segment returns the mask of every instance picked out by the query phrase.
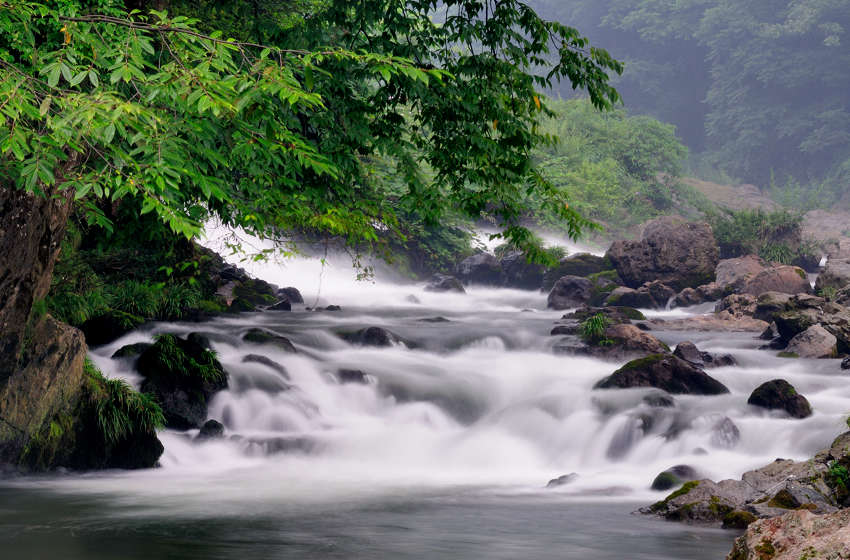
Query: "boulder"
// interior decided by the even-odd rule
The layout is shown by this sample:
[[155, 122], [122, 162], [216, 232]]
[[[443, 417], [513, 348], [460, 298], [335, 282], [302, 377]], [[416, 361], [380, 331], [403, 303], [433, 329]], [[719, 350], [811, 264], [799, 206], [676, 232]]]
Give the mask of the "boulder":
[[806, 418], [812, 414], [812, 409], [807, 399], [798, 393], [792, 385], [783, 379], [776, 379], [762, 384], [753, 391], [748, 400], [748, 404], [772, 410], [785, 410], [792, 418]]
[[247, 354], [242, 359], [242, 363], [259, 363], [275, 371], [285, 378], [290, 380], [290, 377], [286, 369], [281, 365], [265, 356], [256, 354]]
[[242, 337], [242, 341], [258, 344], [274, 346], [282, 351], [290, 353], [296, 353], [297, 351], [289, 339], [271, 331], [259, 328], [251, 328]]
[[368, 378], [367, 374], [360, 370], [350, 369], [339, 369], [337, 372], [337, 376], [341, 384], [349, 383], [366, 384], [368, 383]]
[[546, 488], [554, 488], [562, 486], [568, 484], [572, 482], [578, 478], [578, 473], [569, 473], [571, 474], [562, 475], [554, 479], [552, 479], [547, 483]]
[[86, 343], [91, 346], [96, 346], [110, 343], [131, 331], [141, 326], [145, 321], [142, 317], [115, 310], [109, 310], [84, 322], [80, 327], [85, 336]]
[[730, 294], [718, 302], [715, 306], [715, 313], [726, 312], [735, 317], [753, 317], [757, 308], [756, 297], [749, 294]]
[[275, 287], [268, 283], [262, 280], [249, 278], [235, 283], [231, 291], [232, 300], [229, 306], [229, 311], [239, 312], [256, 310], [261, 307], [275, 304], [278, 300], [276, 295], [277, 291]]
[[549, 269], [544, 273], [542, 286], [544, 290], [550, 289], [558, 279], [564, 276], [573, 276], [586, 277], [606, 271], [612, 270], [613, 266], [609, 259], [587, 253], [578, 253], [562, 258], [557, 266]]
[[592, 283], [588, 279], [576, 276], [564, 276], [556, 282], [549, 294], [547, 302], [548, 308], [553, 309], [560, 310], [578, 307], [589, 302], [592, 296]]
[[818, 324], [822, 317], [822, 313], [817, 310], [811, 309], [792, 310], [781, 312], [773, 316], [773, 321], [776, 325], [777, 329], [782, 340], [788, 342], [796, 336], [812, 326]]
[[539, 290], [543, 284], [544, 272], [544, 266], [539, 264], [528, 262], [525, 254], [520, 251], [510, 251], [499, 260], [499, 264], [503, 274], [503, 284], [507, 287], [529, 290]]
[[224, 435], [224, 426], [216, 420], [210, 419], [205, 422], [201, 428], [197, 437], [196, 438], [197, 441], [204, 441], [212, 439], [221, 439]]
[[830, 259], [816, 280], [815, 287], [816, 291], [820, 293], [826, 289], [830, 289], [838, 291], [850, 286], [850, 259], [845, 258], [843, 259]]
[[278, 298], [284, 299], [290, 302], [290, 304], [303, 304], [304, 300], [302, 295], [298, 289], [294, 287], [286, 287], [278, 290], [276, 294]]
[[657, 280], [678, 291], [688, 287], [695, 287], [714, 281], [715, 269], [718, 263], [718, 251], [711, 227], [705, 223], [690, 223], [674, 217], [666, 216], [647, 223], [641, 241], [617, 241], [613, 243], [606, 255], [611, 261], [620, 276], [628, 287], [636, 288], [645, 283]]
[[267, 308], [268, 311], [291, 311], [292, 307], [291, 303], [287, 299], [283, 299], [272, 305]]
[[214, 394], [228, 387], [227, 375], [214, 353], [193, 342], [171, 335], [160, 335], [154, 345], [143, 352], [136, 364], [136, 369], [144, 378], [141, 387], [142, 391], [153, 394], [159, 402], [166, 420], [166, 427], [181, 430], [201, 427], [206, 418], [208, 401]]
[[746, 282], [742, 292], [757, 296], [770, 291], [790, 294], [811, 293], [812, 289], [805, 271], [799, 267], [787, 265], [775, 265], [760, 272]]
[[674, 290], [659, 281], [646, 282], [637, 289], [633, 289], [625, 287], [618, 287], [612, 291], [605, 301], [605, 305], [616, 305], [637, 308], [658, 309], [662, 309], [666, 308], [668, 303], [676, 294]]
[[705, 368], [708, 367], [720, 367], [736, 365], [738, 363], [733, 356], [726, 354], [717, 355], [701, 351], [692, 343], [687, 340], [677, 345], [673, 354], [699, 367]]
[[611, 324], [616, 324], [623, 323], [628, 324], [632, 321], [643, 321], [647, 319], [638, 309], [622, 306], [591, 307], [584, 306], [571, 313], [565, 315], [561, 318], [581, 321], [600, 313], [606, 316], [606, 317]]
[[808, 328], [804, 331], [794, 336], [789, 342], [785, 350], [789, 354], [793, 354], [801, 358], [833, 358], [837, 357], [837, 338], [817, 323]]
[[398, 336], [388, 330], [381, 327], [373, 327], [375, 326], [362, 329], [353, 333], [348, 333], [343, 335], [344, 339], [354, 344], [358, 344], [364, 346], [387, 347], [399, 344], [401, 340]]
[[776, 517], [756, 521], [748, 525], [746, 533], [735, 540], [727, 560], [774, 560], [837, 559], [850, 558], [850, 509], [818, 516], [805, 508]]
[[654, 354], [629, 362], [609, 376], [595, 384], [594, 389], [630, 388], [639, 387], [653, 387], [661, 389], [673, 394], [687, 394], [714, 395], [730, 392], [725, 386], [692, 364], [670, 354]]
[[660, 473], [656, 476], [651, 485], [651, 489], [658, 491], [668, 490], [675, 487], [679, 487], [686, 482], [696, 480], [700, 477], [697, 472], [693, 467], [686, 465], [676, 465]]
[[756, 302], [756, 308], [753, 316], [757, 319], [772, 322], [775, 315], [786, 310], [791, 297], [789, 294], [772, 291], [768, 291], [759, 295]]
[[764, 270], [770, 266], [764, 260], [755, 255], [747, 255], [740, 257], [720, 260], [715, 269], [716, 283], [721, 289], [730, 292], [739, 293], [744, 291], [748, 282]]
[[426, 285], [424, 289], [431, 292], [450, 292], [465, 293], [465, 290], [461, 281], [453, 276], [442, 274], [434, 274]]
[[677, 294], [672, 303], [674, 307], [685, 307], [718, 300], [724, 295], [724, 291], [719, 284], [713, 282], [694, 288], [686, 288]]
[[186, 338], [187, 340], [200, 346], [205, 349], [212, 349], [212, 343], [210, 337], [206, 334], [199, 332], [193, 332], [188, 334]]
[[112, 359], [129, 358], [135, 358], [137, 357], [148, 348], [152, 346], [152, 343], [140, 342], [123, 346], [114, 352], [111, 356]]
[[499, 262], [494, 255], [487, 253], [479, 253], [466, 258], [457, 265], [455, 273], [457, 278], [464, 284], [476, 284], [494, 286], [498, 286], [503, 284], [503, 272]]

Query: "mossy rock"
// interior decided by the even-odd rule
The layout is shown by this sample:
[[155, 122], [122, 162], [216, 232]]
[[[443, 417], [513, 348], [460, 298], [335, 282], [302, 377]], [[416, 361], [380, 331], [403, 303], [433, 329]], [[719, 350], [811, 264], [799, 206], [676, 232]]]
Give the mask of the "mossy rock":
[[758, 519], [755, 515], [749, 512], [741, 510], [733, 510], [724, 516], [722, 522], [723, 528], [730, 529], [745, 529], [752, 523]]
[[799, 508], [801, 505], [787, 489], [783, 489], [778, 492], [769, 500], [767, 504], [769, 507], [793, 510]]
[[121, 347], [112, 354], [111, 358], [115, 359], [122, 358], [135, 358], [153, 345], [150, 343], [141, 342], [139, 343], [129, 344]]
[[99, 315], [84, 322], [80, 327], [84, 334], [88, 345], [95, 346], [107, 344], [119, 338], [125, 334], [141, 326], [145, 322], [144, 318], [128, 313], [111, 309]]
[[292, 353], [296, 353], [297, 351], [289, 339], [268, 330], [257, 328], [252, 328], [243, 335], [242, 340], [248, 342], [258, 344], [271, 345], [276, 347], [285, 352]]
[[660, 512], [667, 508], [670, 501], [681, 496], [686, 495], [698, 485], [699, 481], [689, 481], [685, 483], [677, 490], [668, 495], [667, 497], [660, 501], [655, 503], [650, 506], [650, 511], [655, 512]]
[[777, 356], [781, 358], [794, 359], [799, 358], [799, 356], [797, 353], [793, 352], [782, 351], [777, 354]]
[[241, 306], [265, 306], [274, 304], [279, 300], [276, 296], [276, 291], [271, 285], [264, 281], [257, 279], [251, 279], [235, 285], [233, 291], [234, 303], [239, 301]]

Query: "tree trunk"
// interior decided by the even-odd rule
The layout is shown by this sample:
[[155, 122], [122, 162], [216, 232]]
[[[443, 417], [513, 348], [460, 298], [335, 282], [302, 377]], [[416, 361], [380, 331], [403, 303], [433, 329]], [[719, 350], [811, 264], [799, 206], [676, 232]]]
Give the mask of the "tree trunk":
[[17, 368], [33, 303], [45, 297], [49, 291], [53, 269], [74, 201], [74, 190], [51, 189], [44, 195], [36, 195], [10, 185], [1, 185], [0, 190], [0, 298], [0, 389], [5, 386], [9, 378]]

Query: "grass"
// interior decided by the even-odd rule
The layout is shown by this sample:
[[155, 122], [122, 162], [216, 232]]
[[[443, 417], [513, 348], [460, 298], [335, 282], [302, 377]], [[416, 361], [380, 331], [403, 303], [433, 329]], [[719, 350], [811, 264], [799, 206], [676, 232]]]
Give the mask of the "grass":
[[605, 346], [613, 344], [613, 341], [609, 339], [605, 336], [605, 332], [610, 324], [610, 320], [602, 313], [598, 313], [587, 318], [580, 324], [579, 331], [581, 338], [588, 344], [596, 346]]
[[197, 358], [188, 355], [181, 347], [176, 336], [169, 334], [157, 335], [154, 347], [149, 350], [153, 358], [152, 367], [175, 374], [191, 377], [207, 382], [216, 383], [223, 381], [226, 375], [217, 362], [215, 351], [204, 349]]

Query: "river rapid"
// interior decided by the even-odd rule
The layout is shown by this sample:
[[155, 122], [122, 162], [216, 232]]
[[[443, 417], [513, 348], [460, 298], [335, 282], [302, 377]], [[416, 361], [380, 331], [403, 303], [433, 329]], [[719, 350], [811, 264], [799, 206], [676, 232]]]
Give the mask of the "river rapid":
[[[666, 495], [648, 489], [656, 474], [676, 464], [689, 464], [709, 479], [735, 478], [778, 457], [805, 460], [843, 430], [850, 388], [834, 361], [782, 360], [759, 348], [753, 334], [653, 332], [670, 345], [689, 339], [705, 351], [732, 353], [741, 364], [708, 372], [732, 390], [722, 396], [677, 396], [674, 408], [651, 408], [642, 401], [648, 390], [592, 391], [593, 385], [621, 364], [553, 354], [551, 329], [564, 312], [547, 311], [545, 293], [473, 287], [465, 294], [436, 294], [379, 270], [375, 282], [357, 282], [344, 259], [294, 259], [285, 264], [267, 263], [248, 269], [269, 282], [301, 289], [308, 306], [338, 304], [342, 311], [309, 311], [299, 304], [290, 312], [247, 313], [200, 323], [155, 323], [91, 352], [93, 360], [107, 374], [139, 382], [128, 361], [109, 358], [116, 349], [162, 332], [207, 334], [230, 376], [230, 388], [214, 397], [208, 415], [226, 425], [225, 440], [192, 442], [193, 433], [162, 432], [161, 468], [146, 471], [51, 475], [0, 481], [0, 548], [3, 558], [123, 559], [148, 558], [260, 559], [288, 558], [723, 559], [736, 533], [684, 526], [630, 513]], [[811, 401], [815, 413], [805, 420], [793, 420], [746, 405], [747, 396], [758, 384], [784, 377]], [[354, 347], [339, 336], [369, 326], [386, 327], [406, 342], [390, 348]], [[291, 339], [299, 352], [293, 355], [241, 341], [241, 334], [251, 327], [267, 328]], [[740, 440], [732, 443], [715, 428], [727, 416], [739, 428]], [[366, 384], [339, 382], [339, 369], [359, 370], [368, 375]], [[243, 363], [246, 354], [262, 354], [286, 368], [284, 373], [258, 363]], [[570, 484], [547, 490], [546, 481], [569, 472], [578, 474]], [[654, 313], [668, 317], [707, 312], [704, 307]]]

